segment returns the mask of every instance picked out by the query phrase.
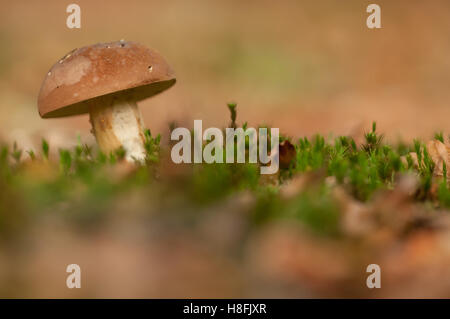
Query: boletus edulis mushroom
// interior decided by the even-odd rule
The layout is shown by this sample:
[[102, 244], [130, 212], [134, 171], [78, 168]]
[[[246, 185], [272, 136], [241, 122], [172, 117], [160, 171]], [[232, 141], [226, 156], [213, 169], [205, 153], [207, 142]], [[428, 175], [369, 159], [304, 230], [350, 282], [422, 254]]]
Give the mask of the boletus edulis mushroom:
[[44, 80], [39, 93], [38, 102], [39, 115], [43, 118], [56, 118], [89, 113], [92, 126], [92, 131], [102, 152], [108, 154], [122, 147], [126, 151], [126, 160], [143, 162], [145, 160], [144, 133], [145, 129], [141, 114], [136, 103], [159, 93], [171, 87], [176, 81], [173, 70], [159, 53], [138, 43], [121, 41], [95, 44], [71, 51], [51, 67]]

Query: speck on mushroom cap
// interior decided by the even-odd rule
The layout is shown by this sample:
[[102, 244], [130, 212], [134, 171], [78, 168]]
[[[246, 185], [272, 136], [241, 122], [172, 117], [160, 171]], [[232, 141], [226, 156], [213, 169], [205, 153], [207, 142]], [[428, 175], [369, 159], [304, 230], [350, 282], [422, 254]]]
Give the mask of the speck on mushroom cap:
[[39, 114], [44, 118], [60, 117], [88, 113], [88, 105], [87, 101], [107, 95], [125, 94], [137, 101], [150, 97], [171, 87], [176, 81], [174, 72], [161, 55], [155, 51], [135, 42], [118, 41], [109, 43], [100, 43], [74, 50], [55, 63], [47, 74], [41, 87], [38, 99]]

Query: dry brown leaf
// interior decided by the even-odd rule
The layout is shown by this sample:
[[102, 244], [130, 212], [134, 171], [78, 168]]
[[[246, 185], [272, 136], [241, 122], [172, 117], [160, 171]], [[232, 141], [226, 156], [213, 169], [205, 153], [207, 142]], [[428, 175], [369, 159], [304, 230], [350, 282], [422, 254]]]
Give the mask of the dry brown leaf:
[[[410, 152], [409, 155], [411, 156], [413, 163], [413, 167], [417, 169], [419, 167], [418, 162], [418, 158], [416, 153], [414, 152]], [[401, 159], [404, 165], [407, 165], [408, 163], [406, 157], [407, 156], [401, 156]]]
[[443, 176], [443, 165], [445, 162], [447, 169], [450, 164], [450, 147], [445, 145], [445, 144], [438, 140], [432, 140], [427, 143], [427, 149], [432, 159], [435, 164], [434, 174], [438, 176]]
[[292, 143], [287, 140], [286, 140], [279, 144], [279, 163], [281, 168], [289, 168], [290, 164], [293, 162], [296, 157], [296, 152], [295, 147]]
[[[435, 165], [434, 174], [436, 176], [443, 176], [443, 167], [445, 162], [447, 169], [450, 164], [450, 146], [446, 145], [438, 140], [430, 140], [426, 145], [429, 154], [431, 158]], [[415, 152], [411, 152], [408, 154], [412, 157], [414, 167], [417, 168], [419, 167], [418, 157]], [[402, 162], [406, 165], [407, 161], [406, 156], [401, 157]], [[446, 178], [450, 180], [450, 176]]]

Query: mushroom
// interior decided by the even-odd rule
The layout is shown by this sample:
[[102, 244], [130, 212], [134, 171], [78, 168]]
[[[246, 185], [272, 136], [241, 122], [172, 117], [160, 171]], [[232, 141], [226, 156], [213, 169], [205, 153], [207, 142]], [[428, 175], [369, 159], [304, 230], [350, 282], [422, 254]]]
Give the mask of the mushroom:
[[121, 40], [116, 42], [96, 44], [73, 50], [52, 66], [42, 84], [38, 99], [38, 108], [41, 118], [56, 118], [89, 113], [92, 130], [101, 151], [107, 154], [123, 147], [128, 161], [135, 161], [144, 162], [146, 155], [144, 144], [145, 142], [144, 125], [141, 114], [137, 106], [137, 102], [157, 94], [171, 87], [176, 81], [173, 70], [159, 53], [140, 44]]

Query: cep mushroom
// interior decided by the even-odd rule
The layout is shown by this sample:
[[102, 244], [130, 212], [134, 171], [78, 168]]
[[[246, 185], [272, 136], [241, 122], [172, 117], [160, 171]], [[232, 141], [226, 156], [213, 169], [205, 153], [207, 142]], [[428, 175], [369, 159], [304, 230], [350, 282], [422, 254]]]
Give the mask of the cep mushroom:
[[46, 76], [41, 87], [38, 99], [38, 108], [41, 118], [56, 118], [89, 113], [92, 126], [92, 131], [102, 152], [108, 154], [122, 147], [126, 151], [126, 160], [143, 162], [145, 158], [145, 146], [144, 125], [141, 114], [137, 106], [137, 102], [157, 94], [171, 87], [176, 81], [173, 70], [159, 53], [140, 44], [121, 40], [116, 42], [95, 44], [74, 50], [67, 54], [52, 67]]

